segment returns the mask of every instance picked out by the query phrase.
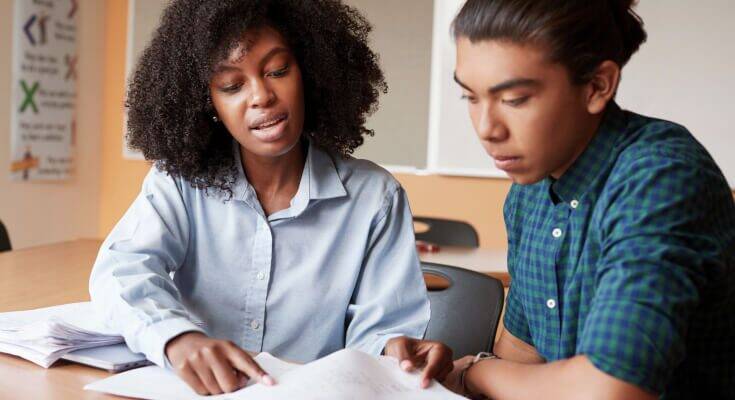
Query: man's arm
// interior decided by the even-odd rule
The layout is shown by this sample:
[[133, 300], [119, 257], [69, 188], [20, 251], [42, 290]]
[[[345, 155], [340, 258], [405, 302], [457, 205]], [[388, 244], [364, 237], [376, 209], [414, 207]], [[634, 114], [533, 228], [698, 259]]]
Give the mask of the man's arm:
[[535, 347], [514, 336], [507, 329], [503, 329], [500, 337], [494, 346], [494, 352], [496, 355], [504, 360], [527, 364], [539, 364], [545, 362], [544, 358], [540, 356]]
[[[492, 359], [481, 361], [473, 366], [466, 372], [465, 379], [466, 386], [472, 394], [482, 394], [490, 398], [498, 400], [529, 399], [541, 399], [552, 400], [556, 399], [645, 400], [655, 400], [658, 396], [643, 390], [633, 385], [601, 372], [583, 354], [572, 358], [549, 363], [527, 363], [502, 359]], [[505, 331], [496, 346], [500, 345], [503, 338], [509, 336], [502, 348], [498, 347], [498, 353], [508, 353], [512, 357], [519, 356], [525, 360], [533, 360], [532, 354], [525, 349], [514, 348], [509, 344], [519, 340]], [[536, 360], [542, 359], [536, 354]], [[522, 342], [526, 346], [531, 346]]]

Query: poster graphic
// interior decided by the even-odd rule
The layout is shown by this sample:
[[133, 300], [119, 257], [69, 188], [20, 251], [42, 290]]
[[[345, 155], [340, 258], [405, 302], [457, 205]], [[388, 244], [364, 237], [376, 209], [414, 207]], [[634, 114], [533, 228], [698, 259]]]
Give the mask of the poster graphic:
[[72, 175], [76, 124], [76, 111], [77, 49], [76, 44], [78, 7], [77, 0], [15, 0], [13, 31], [10, 171], [12, 181], [55, 181], [68, 179]]

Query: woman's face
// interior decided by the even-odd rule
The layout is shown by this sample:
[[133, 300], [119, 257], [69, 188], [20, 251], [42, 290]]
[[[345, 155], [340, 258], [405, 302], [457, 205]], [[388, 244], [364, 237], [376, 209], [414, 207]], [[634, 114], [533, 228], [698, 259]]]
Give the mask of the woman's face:
[[455, 79], [463, 89], [463, 97], [467, 99], [470, 117], [476, 132], [486, 152], [494, 158], [496, 166], [507, 173], [518, 184], [533, 184], [551, 175], [558, 178], [571, 164], [586, 146], [589, 140], [589, 126], [581, 121], [589, 120], [584, 86], [572, 84], [564, 66], [546, 61], [545, 53], [533, 46], [522, 46], [505, 41], [487, 40], [473, 43], [465, 37], [457, 39], [457, 53]]
[[298, 145], [303, 128], [304, 120], [304, 99], [301, 72], [294, 56], [282, 35], [274, 29], [266, 26], [247, 32], [243, 41], [229, 53], [227, 58], [215, 66], [214, 73], [210, 82], [210, 93], [217, 116], [233, 136], [246, 151], [262, 157], [278, 157], [287, 153]]

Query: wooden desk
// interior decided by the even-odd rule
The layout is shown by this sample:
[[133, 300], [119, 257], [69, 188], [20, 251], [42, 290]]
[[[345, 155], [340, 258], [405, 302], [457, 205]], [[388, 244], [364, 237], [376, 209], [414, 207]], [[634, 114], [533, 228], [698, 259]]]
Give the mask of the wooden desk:
[[[89, 301], [88, 284], [90, 272], [102, 241], [93, 239], [78, 240], [8, 252], [0, 253], [0, 312], [24, 310], [74, 302]], [[62, 361], [58, 362], [47, 370], [23, 359], [0, 353], [0, 399], [111, 399], [119, 397], [84, 391], [83, 387], [87, 384], [106, 377], [109, 373], [96, 369]], [[424, 261], [460, 266], [492, 275], [502, 280], [506, 286], [509, 280], [506, 268], [505, 252], [457, 247], [442, 247], [439, 253], [421, 253], [420, 258]], [[431, 286], [431, 281], [427, 278], [427, 285]]]
[[[440, 250], [434, 253], [424, 252], [419, 252], [420, 261], [457, 266], [479, 272], [495, 277], [503, 282], [504, 287], [509, 287], [510, 279], [507, 268], [507, 251], [494, 250], [483, 248], [471, 248], [455, 246], [440, 246]], [[434, 283], [429, 277], [426, 277], [427, 285], [431, 288]]]
[[[89, 301], [89, 296], [87, 286], [91, 269], [101, 242], [97, 240], [78, 240], [51, 245], [0, 253], [0, 312], [30, 309], [72, 302]], [[117, 397], [82, 390], [85, 385], [108, 376], [108, 372], [63, 361], [58, 362], [47, 370], [23, 359], [0, 353], [0, 399], [31, 399], [35, 400], [54, 399], [121, 399]]]

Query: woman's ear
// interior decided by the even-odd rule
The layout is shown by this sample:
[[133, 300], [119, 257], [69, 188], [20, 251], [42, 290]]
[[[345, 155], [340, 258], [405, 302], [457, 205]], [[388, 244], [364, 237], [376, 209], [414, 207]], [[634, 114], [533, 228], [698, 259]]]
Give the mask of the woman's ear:
[[620, 68], [617, 63], [607, 60], [599, 65], [587, 85], [587, 95], [586, 97], [587, 109], [590, 114], [598, 114], [604, 111], [609, 101], [613, 99], [616, 93], [620, 79]]

